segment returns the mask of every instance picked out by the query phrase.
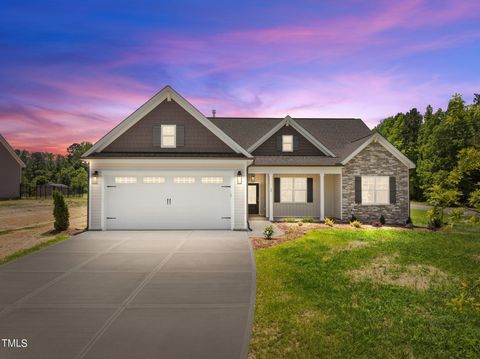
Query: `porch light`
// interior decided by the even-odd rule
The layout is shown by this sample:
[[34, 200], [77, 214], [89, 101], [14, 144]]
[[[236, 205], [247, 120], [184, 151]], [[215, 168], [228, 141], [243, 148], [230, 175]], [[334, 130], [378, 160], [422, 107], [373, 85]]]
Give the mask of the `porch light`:
[[93, 184], [97, 184], [98, 183], [98, 179], [99, 173], [98, 171], [94, 171], [92, 174], [92, 182]]
[[252, 182], [255, 182], [255, 174], [252, 174], [250, 178], [251, 183]]
[[242, 184], [242, 173], [243, 172], [239, 171], [237, 173], [237, 184]]

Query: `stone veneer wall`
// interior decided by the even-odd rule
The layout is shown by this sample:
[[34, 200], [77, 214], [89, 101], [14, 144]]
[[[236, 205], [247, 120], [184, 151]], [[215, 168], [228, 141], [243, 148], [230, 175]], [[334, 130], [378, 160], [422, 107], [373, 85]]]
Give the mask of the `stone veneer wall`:
[[[378, 219], [382, 214], [385, 216], [387, 224], [397, 224], [404, 223], [409, 215], [409, 169], [380, 144], [373, 142], [364, 149], [346, 164], [342, 171], [342, 186], [343, 190], [342, 203], [343, 220], [348, 220], [353, 213], [359, 220], [365, 223]], [[364, 205], [355, 203], [355, 176], [367, 176], [369, 175], [396, 176], [396, 203], [388, 205]]]

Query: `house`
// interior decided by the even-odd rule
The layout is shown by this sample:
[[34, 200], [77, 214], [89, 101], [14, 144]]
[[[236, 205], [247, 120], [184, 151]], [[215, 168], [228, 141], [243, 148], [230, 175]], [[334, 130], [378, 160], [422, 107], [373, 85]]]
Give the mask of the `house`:
[[223, 229], [246, 230], [251, 216], [263, 216], [271, 220], [287, 217], [312, 217], [319, 221], [329, 216], [345, 221], [353, 214], [361, 221], [378, 220], [383, 213], [388, 223], [404, 223], [409, 215], [409, 171], [415, 165], [378, 133], [373, 132], [359, 119], [263, 118], [248, 118], [206, 117], [168, 85], [154, 96], [96, 143], [83, 157], [89, 164], [89, 211], [88, 226], [92, 230], [139, 229]]
[[0, 133], [0, 199], [11, 199], [20, 197], [20, 186], [22, 178], [22, 169], [25, 165], [4, 137]]

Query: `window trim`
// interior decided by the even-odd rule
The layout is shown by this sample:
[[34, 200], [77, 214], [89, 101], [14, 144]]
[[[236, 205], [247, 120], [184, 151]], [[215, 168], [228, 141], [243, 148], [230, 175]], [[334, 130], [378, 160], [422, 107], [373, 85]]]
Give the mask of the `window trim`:
[[[282, 135], [282, 152], [293, 152], [293, 146], [294, 148], [293, 141], [294, 143], [293, 135]], [[285, 149], [285, 145], [290, 145], [291, 147], [291, 149], [289, 150]], [[291, 139], [290, 142], [287, 142], [286, 139], [289, 138]]]
[[[166, 125], [161, 125], [161, 148], [176, 148], [177, 146], [177, 130], [176, 125], [172, 124], [164, 124]], [[165, 145], [164, 141], [164, 137], [173, 137], [174, 143], [173, 145]], [[168, 128], [166, 127], [173, 127], [173, 135], [168, 135], [164, 134], [164, 128]]]
[[[280, 194], [279, 203], [286, 204], [305, 204], [309, 203], [308, 200], [308, 177], [299, 177], [296, 176], [292, 177], [280, 177]], [[287, 191], [291, 191], [292, 199], [292, 201], [282, 201], [282, 191], [284, 191], [282, 184], [282, 179], [291, 179], [292, 181], [292, 189], [284, 190]], [[304, 179], [305, 181], [305, 189], [296, 189], [295, 186], [295, 179]], [[305, 194], [305, 200], [303, 201], [295, 201], [295, 192], [304, 192]]]
[[[364, 175], [366, 176], [361, 176], [361, 186], [360, 191], [361, 189], [361, 205], [366, 206], [370, 206], [389, 205], [391, 204], [390, 199], [390, 178], [389, 176], [381, 175]], [[373, 189], [374, 197], [374, 201], [372, 202], [366, 203], [365, 200], [366, 196], [364, 194], [366, 191], [363, 190], [363, 185], [365, 177], [366, 178], [374, 178], [375, 180], [375, 188]], [[377, 178], [385, 178], [386, 180], [387, 186], [386, 190], [381, 190], [382, 191], [386, 191], [386, 195], [387, 201], [385, 202], [377, 202], [377, 191], [381, 191], [377, 189]]]

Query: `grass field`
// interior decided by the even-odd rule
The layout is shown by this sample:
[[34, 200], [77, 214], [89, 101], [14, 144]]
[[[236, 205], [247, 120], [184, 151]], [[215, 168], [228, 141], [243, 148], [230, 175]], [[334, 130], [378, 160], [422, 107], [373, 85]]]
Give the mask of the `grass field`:
[[[43, 200], [28, 199], [0, 201], [0, 263], [6, 260], [6, 258], [14, 258], [24, 252], [24, 254], [32, 248], [40, 248], [39, 245], [59, 238], [64, 240], [65, 236], [58, 236], [50, 232], [53, 230], [53, 200], [48, 198]], [[69, 207], [70, 217], [70, 230], [78, 230], [86, 228], [87, 198], [66, 198]]]
[[[473, 282], [480, 279], [480, 227], [469, 227], [472, 233], [460, 233], [454, 229], [438, 232], [422, 230], [351, 230], [333, 229], [312, 231], [300, 239], [267, 249], [256, 250], [257, 282], [257, 302], [249, 358], [480, 358], [480, 311], [470, 306], [462, 307], [463, 312], [453, 307], [451, 301], [459, 298], [464, 293], [477, 295], [476, 300], [479, 305], [479, 290], [471, 292]], [[422, 213], [418, 213], [417, 224], [421, 222]]]

